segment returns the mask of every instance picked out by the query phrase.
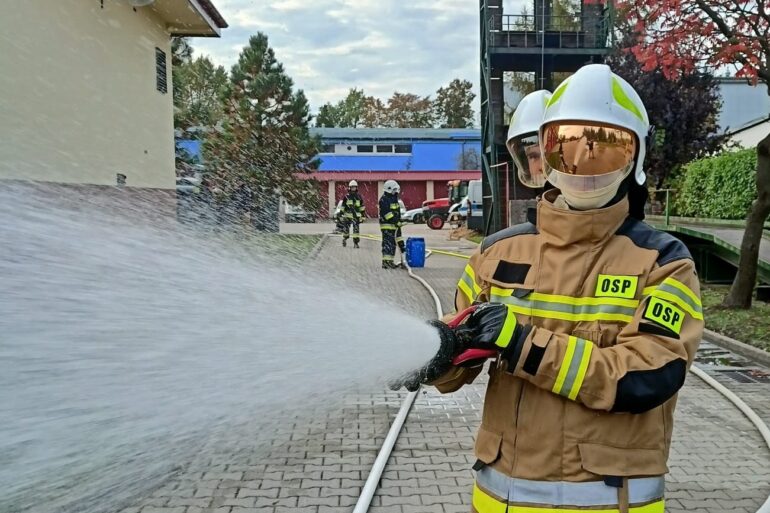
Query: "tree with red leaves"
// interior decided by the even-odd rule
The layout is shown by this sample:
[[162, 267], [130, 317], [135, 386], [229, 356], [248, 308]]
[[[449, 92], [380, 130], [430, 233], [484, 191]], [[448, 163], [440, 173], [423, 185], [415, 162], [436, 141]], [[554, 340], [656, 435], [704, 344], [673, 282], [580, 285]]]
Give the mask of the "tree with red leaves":
[[[733, 67], [736, 77], [742, 77], [754, 83], [761, 82], [770, 90], [770, 2], [765, 0], [626, 0], [618, 7], [627, 12], [635, 33], [642, 34], [631, 51], [647, 71], [659, 69], [668, 77], [676, 77], [698, 69]], [[737, 274], [730, 291], [724, 301], [724, 306], [749, 309], [756, 280], [758, 255], [764, 221], [770, 214], [770, 134], [757, 145], [757, 184], [758, 196], [748, 211]]]

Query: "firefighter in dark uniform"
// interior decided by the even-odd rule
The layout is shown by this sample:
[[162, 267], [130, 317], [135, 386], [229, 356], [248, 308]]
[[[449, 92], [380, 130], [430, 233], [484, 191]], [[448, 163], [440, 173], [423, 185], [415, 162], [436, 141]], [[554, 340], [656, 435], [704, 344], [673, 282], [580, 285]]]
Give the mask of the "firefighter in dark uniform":
[[394, 262], [396, 247], [396, 237], [401, 225], [401, 210], [398, 198], [398, 194], [400, 188], [397, 182], [393, 180], [387, 180], [384, 185], [384, 192], [379, 201], [379, 220], [382, 237], [382, 269], [392, 269], [397, 267]]
[[359, 226], [362, 221], [365, 214], [365, 208], [362, 197], [358, 193], [358, 185], [355, 180], [351, 180], [348, 185], [348, 194], [343, 198], [341, 214], [343, 225], [343, 247], [347, 246], [347, 241], [350, 236], [350, 230], [352, 226], [354, 248], [359, 248], [360, 237], [359, 236], [360, 230]]

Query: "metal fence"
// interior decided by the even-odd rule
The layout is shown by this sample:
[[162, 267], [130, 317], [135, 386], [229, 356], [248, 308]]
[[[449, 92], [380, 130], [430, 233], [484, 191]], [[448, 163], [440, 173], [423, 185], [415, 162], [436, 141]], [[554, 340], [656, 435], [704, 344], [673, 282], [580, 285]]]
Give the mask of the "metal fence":
[[489, 19], [488, 45], [493, 46], [524, 47], [535, 47], [542, 46], [545, 38], [546, 45], [550, 48], [606, 48], [612, 24], [610, 15], [604, 15], [600, 17], [577, 14], [545, 17], [544, 23], [538, 23], [537, 15], [517, 15], [493, 14]]

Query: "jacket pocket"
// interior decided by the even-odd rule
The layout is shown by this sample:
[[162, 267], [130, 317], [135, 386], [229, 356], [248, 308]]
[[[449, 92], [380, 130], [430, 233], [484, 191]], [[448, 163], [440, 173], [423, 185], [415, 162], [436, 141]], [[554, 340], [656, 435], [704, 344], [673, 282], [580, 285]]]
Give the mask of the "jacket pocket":
[[584, 470], [602, 477], [611, 476], [635, 477], [663, 475], [667, 473], [666, 458], [663, 450], [653, 449], [620, 448], [593, 443], [578, 443], [581, 460], [581, 465]]
[[475, 444], [474, 451], [477, 458], [486, 464], [491, 464], [497, 460], [500, 450], [502, 439], [502, 434], [490, 431], [481, 426], [478, 432]]

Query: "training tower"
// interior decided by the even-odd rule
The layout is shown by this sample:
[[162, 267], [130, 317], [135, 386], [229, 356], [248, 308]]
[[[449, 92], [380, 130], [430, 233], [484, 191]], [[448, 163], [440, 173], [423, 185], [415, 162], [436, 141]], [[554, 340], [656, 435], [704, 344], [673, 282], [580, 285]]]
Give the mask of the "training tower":
[[523, 187], [518, 180], [505, 144], [509, 120], [505, 118], [503, 72], [534, 72], [536, 89], [545, 88], [552, 91], [554, 72], [573, 72], [587, 63], [601, 62], [611, 46], [613, 19], [613, 0], [581, 0], [578, 12], [566, 7], [570, 0], [534, 0], [528, 14], [504, 14], [502, 0], [480, 0], [481, 132], [485, 230], [487, 234], [498, 230], [513, 222], [520, 222], [527, 201], [535, 197], [536, 191]]

